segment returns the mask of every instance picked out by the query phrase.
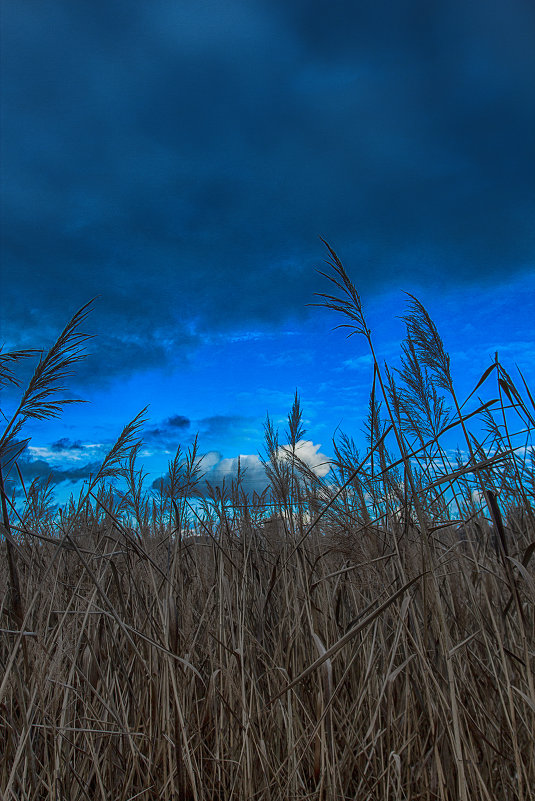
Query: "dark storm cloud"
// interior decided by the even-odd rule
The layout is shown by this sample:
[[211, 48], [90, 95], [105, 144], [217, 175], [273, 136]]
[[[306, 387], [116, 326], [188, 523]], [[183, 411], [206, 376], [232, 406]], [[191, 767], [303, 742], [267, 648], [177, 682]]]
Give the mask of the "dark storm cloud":
[[72, 441], [68, 438], [64, 437], [52, 443], [50, 447], [53, 451], [57, 451], [59, 452], [63, 451], [76, 450], [82, 450], [85, 448], [79, 440]]
[[523, 0], [452, 0], [447, 3], [393, 0], [360, 3], [338, 0], [262, 0], [215, 2], [157, 0], [148, 4], [57, 0], [44, 4], [6, 0], [3, 15], [4, 104], [3, 339], [59, 327], [73, 310], [98, 293], [101, 297], [91, 323], [96, 354], [84, 368], [95, 377], [163, 363], [171, 353], [186, 356], [202, 331], [275, 322], [300, 314], [317, 286], [313, 268], [324, 257], [317, 235], [332, 241], [362, 289], [440, 280], [445, 273], [456, 282], [495, 281], [529, 265], [533, 255], [534, 111], [532, 88], [535, 77], [534, 10]]
[[40, 477], [45, 479], [49, 477], [52, 484], [59, 484], [63, 482], [67, 482], [73, 484], [88, 478], [90, 474], [95, 474], [101, 466], [101, 462], [92, 462], [72, 468], [62, 468], [51, 464], [46, 460], [42, 459], [20, 458], [18, 463], [25, 481], [31, 481], [36, 478]]
[[[17, 471], [14, 466], [15, 458], [25, 482], [30, 482], [39, 477], [45, 479], [50, 478], [51, 484], [58, 484], [65, 482], [72, 484], [88, 478], [90, 474], [95, 474], [101, 466], [101, 462], [92, 461], [72, 467], [65, 467], [51, 462], [47, 459], [33, 457], [26, 447], [30, 442], [30, 438], [13, 442], [2, 456], [1, 460], [4, 477], [9, 487], [19, 488], [20, 483]], [[62, 438], [51, 444], [50, 449], [58, 454], [59, 460], [62, 453], [85, 450], [84, 446], [78, 441], [72, 441], [67, 438]]]
[[143, 435], [144, 442], [151, 442], [176, 446], [176, 441], [177, 435], [182, 435], [186, 433], [191, 425], [191, 421], [183, 415], [175, 414], [164, 420], [158, 425], [154, 427], [145, 429]]
[[172, 447], [176, 447], [177, 437], [186, 437], [187, 442], [191, 442], [198, 430], [203, 442], [210, 438], [217, 439], [228, 437], [244, 436], [249, 432], [257, 435], [257, 428], [253, 419], [245, 416], [235, 415], [216, 415], [192, 421], [187, 417], [177, 414], [162, 421], [155, 426], [148, 428], [144, 431], [143, 438], [145, 442]]
[[171, 416], [164, 422], [170, 427], [176, 429], [187, 429], [191, 426], [191, 421], [186, 417], [182, 415], [176, 415]]

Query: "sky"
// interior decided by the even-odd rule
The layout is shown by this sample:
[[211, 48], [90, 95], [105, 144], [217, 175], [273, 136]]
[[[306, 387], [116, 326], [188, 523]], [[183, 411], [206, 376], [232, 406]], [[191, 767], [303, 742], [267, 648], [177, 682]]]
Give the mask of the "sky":
[[[68, 396], [89, 401], [68, 407], [59, 421], [28, 422], [23, 434], [32, 438], [20, 461], [25, 477], [50, 474], [62, 502], [94, 468], [127, 422], [149, 403], [141, 458], [151, 482], [158, 482], [179, 445], [186, 451], [197, 433], [208, 479], [216, 484], [235, 470], [238, 455], [248, 468], [247, 489], [262, 489], [263, 425], [267, 411], [282, 432], [296, 389], [301, 397], [306, 430], [302, 455], [324, 475], [336, 430], [359, 438], [372, 378], [371, 361], [364, 342], [331, 329], [340, 321], [333, 313], [310, 305], [330, 287], [320, 274], [327, 252], [320, 236], [335, 249], [360, 293], [379, 357], [395, 366], [404, 332], [405, 291], [419, 296], [435, 321], [450, 354], [460, 396], [469, 393], [497, 351], [512, 373], [515, 363], [533, 380], [535, 288], [535, 9], [529, 0], [232, 0], [4, 0], [2, 18], [0, 343], [4, 349], [48, 348], [75, 310], [95, 296], [94, 310], [85, 323], [89, 355], [69, 382]], [[8, 388], [1, 399], [2, 412], [9, 417], [18, 397]]]

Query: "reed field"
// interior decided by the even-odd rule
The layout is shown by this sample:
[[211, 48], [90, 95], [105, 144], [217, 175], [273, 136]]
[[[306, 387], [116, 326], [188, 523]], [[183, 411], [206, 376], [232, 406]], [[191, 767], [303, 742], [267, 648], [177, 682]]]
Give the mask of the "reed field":
[[[0, 437], [3, 475], [0, 587], [0, 797], [9, 801], [121, 801], [340, 800], [373, 801], [529, 801], [535, 798], [535, 537], [533, 440], [535, 405], [520, 371], [512, 378], [496, 356], [468, 398], [457, 398], [448, 355], [429, 314], [409, 295], [404, 317], [407, 332], [397, 369], [385, 367], [375, 350], [357, 292], [332, 249], [325, 277], [333, 294], [319, 295], [318, 304], [338, 313], [349, 334], [366, 340], [375, 363], [364, 448], [343, 434], [336, 439], [333, 467], [322, 479], [299, 458], [303, 414], [297, 394], [283, 433], [268, 419], [265, 426], [265, 465], [270, 487], [263, 495], [245, 493], [243, 474], [226, 486], [205, 489], [196, 441], [185, 454], [179, 450], [158, 493], [147, 488], [139, 455], [144, 413], [130, 422], [79, 496], [59, 511], [51, 504], [51, 487], [44, 479], [26, 486], [15, 463], [27, 420], [58, 416], [66, 402], [62, 387], [82, 357], [87, 336], [79, 331], [91, 307], [80, 309], [38, 365]], [[17, 365], [32, 353], [0, 353], [2, 383], [17, 383]]]

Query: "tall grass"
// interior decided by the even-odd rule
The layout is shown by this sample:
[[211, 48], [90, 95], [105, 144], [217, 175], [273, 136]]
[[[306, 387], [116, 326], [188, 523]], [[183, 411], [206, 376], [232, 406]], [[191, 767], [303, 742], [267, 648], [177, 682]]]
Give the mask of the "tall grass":
[[[1, 561], [0, 652], [0, 791], [4, 799], [112, 800], [151, 799], [303, 799], [482, 800], [535, 798], [534, 571], [535, 530], [533, 449], [534, 405], [526, 385], [518, 388], [497, 358], [464, 402], [456, 396], [448, 354], [428, 313], [414, 297], [409, 300], [400, 366], [389, 370], [379, 364], [359, 296], [334, 251], [330, 250], [328, 278], [336, 294], [320, 296], [319, 303], [337, 311], [351, 334], [365, 337], [375, 362], [365, 452], [359, 452], [350, 436], [339, 437], [332, 471], [322, 480], [298, 457], [303, 421], [297, 394], [289, 416], [285, 450], [270, 419], [265, 432], [269, 495], [247, 497], [240, 473], [231, 485], [213, 489], [193, 504], [201, 476], [196, 442], [187, 454], [177, 453], [159, 492], [147, 492], [137, 458], [142, 415], [131, 421], [81, 494], [59, 513], [50, 506], [50, 485], [37, 481], [25, 488], [23, 502], [10, 500], [2, 489], [5, 560]], [[28, 416], [47, 418], [61, 411], [55, 392], [86, 340], [77, 330], [87, 308], [73, 318], [48, 356], [44, 356], [2, 438], [4, 466]], [[27, 352], [0, 355], [3, 381], [16, 381], [12, 368]], [[128, 490], [121, 495], [109, 488], [109, 479], [121, 474]], [[446, 443], [456, 431], [462, 446], [454, 456]]]

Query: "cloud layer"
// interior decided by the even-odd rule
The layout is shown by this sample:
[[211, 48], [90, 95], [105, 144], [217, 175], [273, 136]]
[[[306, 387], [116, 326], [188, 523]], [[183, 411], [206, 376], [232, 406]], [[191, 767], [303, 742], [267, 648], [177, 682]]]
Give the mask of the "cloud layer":
[[95, 357], [85, 367], [93, 380], [187, 356], [206, 332], [272, 325], [301, 316], [316, 287], [313, 267], [321, 261], [320, 233], [340, 250], [364, 290], [413, 281], [492, 282], [527, 267], [533, 258], [533, 82], [535, 78], [534, 10], [521, 0], [455, 0], [440, 4], [379, 0], [371, 4], [332, 0], [202, 2], [159, 0], [146, 4], [57, 0], [42, 5], [6, 0], [3, 15], [4, 126], [3, 225], [3, 339], [19, 341], [56, 331], [72, 311], [97, 293]]

